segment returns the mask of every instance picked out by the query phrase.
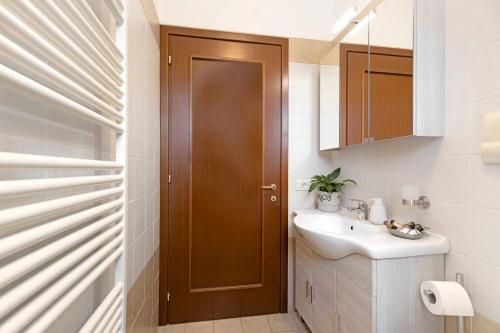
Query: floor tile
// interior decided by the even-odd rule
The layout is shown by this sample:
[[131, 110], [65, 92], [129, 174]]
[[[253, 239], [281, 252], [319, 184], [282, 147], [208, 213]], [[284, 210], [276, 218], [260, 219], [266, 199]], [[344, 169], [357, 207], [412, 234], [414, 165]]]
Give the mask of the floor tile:
[[172, 324], [174, 325], [170, 325], [162, 326], [158, 327], [157, 333], [185, 333], [186, 325], [187, 324]]
[[194, 322], [182, 324], [177, 324], [158, 327], [157, 333], [269, 333], [273, 332], [300, 333], [310, 333], [310, 331], [304, 323], [300, 319], [297, 312], [291, 313], [277, 314], [236, 318], [224, 319], [212, 321]]
[[241, 318], [242, 327], [244, 333], [266, 333], [271, 332], [271, 329], [267, 320], [266, 316], [255, 316], [251, 317], [245, 317]]
[[216, 320], [214, 322], [214, 333], [239, 333], [243, 332], [242, 326], [240, 318], [230, 318], [232, 319], [228, 319]]
[[301, 319], [298, 313], [296, 312], [290, 314], [292, 315], [292, 316], [296, 322], [298, 326], [301, 331], [309, 332], [309, 330], [307, 326]]
[[214, 331], [214, 326], [213, 321], [203, 321], [199, 322], [195, 322], [187, 323], [185, 333], [213, 333]]
[[268, 315], [267, 318], [272, 331], [273, 332], [285, 332], [290, 331], [299, 330], [299, 328], [294, 318], [293, 319], [293, 314], [287, 313], [280, 314], [276, 314]]

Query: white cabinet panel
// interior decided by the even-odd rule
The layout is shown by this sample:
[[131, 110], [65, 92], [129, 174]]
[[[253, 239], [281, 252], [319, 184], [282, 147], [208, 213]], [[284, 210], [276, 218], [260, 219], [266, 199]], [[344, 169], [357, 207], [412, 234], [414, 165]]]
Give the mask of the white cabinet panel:
[[375, 296], [376, 288], [373, 286], [375, 285], [374, 272], [377, 270], [373, 267], [375, 266], [375, 261], [365, 256], [357, 254], [352, 254], [337, 261], [336, 263], [338, 271], [348, 278], [356, 283], [368, 293]]
[[295, 244], [296, 263], [295, 264], [295, 307], [299, 314], [309, 327], [311, 327], [312, 321], [311, 287], [312, 277], [312, 250], [306, 246], [300, 239], [296, 239]]
[[419, 296], [419, 284], [425, 280], [444, 280], [444, 255], [438, 255], [391, 259], [375, 260], [359, 255], [351, 255], [338, 260], [331, 260], [320, 256], [309, 247], [301, 237], [296, 242], [296, 309], [313, 333], [443, 333], [444, 329], [443, 317], [431, 315], [425, 308]]
[[373, 297], [353, 281], [346, 277], [342, 273], [337, 273], [337, 297], [338, 327], [338, 331], [341, 333], [346, 333], [350, 332], [355, 333], [370, 333], [374, 332], [374, 325], [372, 324], [374, 309], [375, 298]]
[[336, 302], [336, 276], [334, 262], [313, 253], [312, 280], [312, 329], [313, 333], [330, 333], [335, 332]]

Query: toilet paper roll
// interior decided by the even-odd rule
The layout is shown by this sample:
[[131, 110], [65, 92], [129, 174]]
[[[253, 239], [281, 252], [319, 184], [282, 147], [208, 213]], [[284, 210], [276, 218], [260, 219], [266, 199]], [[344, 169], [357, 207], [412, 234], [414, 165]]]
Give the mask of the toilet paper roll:
[[474, 316], [473, 308], [469, 296], [464, 288], [456, 282], [448, 281], [425, 281], [421, 283], [420, 290], [422, 299], [425, 305], [430, 312], [436, 315], [461, 316]]

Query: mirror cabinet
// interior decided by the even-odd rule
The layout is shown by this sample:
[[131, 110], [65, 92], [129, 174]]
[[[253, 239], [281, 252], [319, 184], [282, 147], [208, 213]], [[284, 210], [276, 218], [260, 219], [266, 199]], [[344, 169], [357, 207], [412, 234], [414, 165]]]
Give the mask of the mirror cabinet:
[[383, 0], [374, 2], [364, 18], [352, 26], [342, 39], [334, 44], [333, 48], [322, 58], [320, 66], [320, 149], [324, 150], [408, 136], [443, 136], [444, 100], [444, 8], [443, 1], [427, 0]]

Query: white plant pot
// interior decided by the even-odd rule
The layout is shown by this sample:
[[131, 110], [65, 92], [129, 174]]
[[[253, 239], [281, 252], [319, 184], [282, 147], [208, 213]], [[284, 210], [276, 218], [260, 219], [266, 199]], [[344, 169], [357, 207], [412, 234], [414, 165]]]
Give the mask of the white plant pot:
[[340, 206], [341, 193], [331, 193], [320, 191], [317, 194], [317, 199], [318, 209], [322, 211], [329, 212], [335, 212], [339, 210]]

